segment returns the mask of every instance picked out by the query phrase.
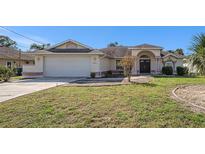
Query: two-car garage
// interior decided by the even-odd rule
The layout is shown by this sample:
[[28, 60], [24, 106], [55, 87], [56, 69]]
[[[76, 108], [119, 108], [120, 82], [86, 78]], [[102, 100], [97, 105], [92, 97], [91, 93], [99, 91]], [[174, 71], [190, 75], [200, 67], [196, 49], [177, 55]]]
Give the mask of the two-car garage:
[[89, 55], [80, 55], [82, 56], [76, 55], [48, 55], [44, 57], [44, 76], [51, 77], [86, 77], [90, 76], [91, 68], [91, 59]]

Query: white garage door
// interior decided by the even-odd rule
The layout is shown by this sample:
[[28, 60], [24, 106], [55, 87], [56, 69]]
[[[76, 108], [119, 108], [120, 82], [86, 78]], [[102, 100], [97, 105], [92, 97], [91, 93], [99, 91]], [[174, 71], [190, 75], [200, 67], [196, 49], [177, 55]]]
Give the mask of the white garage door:
[[57, 77], [86, 77], [90, 76], [90, 56], [86, 56], [82, 55], [83, 56], [67, 55], [58, 55], [60, 56], [54, 55], [56, 56], [47, 56], [45, 57], [44, 66], [44, 76]]

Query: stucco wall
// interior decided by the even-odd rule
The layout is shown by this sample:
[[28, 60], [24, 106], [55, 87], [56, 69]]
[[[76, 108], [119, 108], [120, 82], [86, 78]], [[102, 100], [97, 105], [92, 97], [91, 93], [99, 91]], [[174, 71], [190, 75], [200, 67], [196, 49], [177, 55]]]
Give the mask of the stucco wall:
[[158, 49], [152, 49], [142, 50], [136, 49], [132, 49], [132, 55], [135, 56], [139, 57], [139, 55], [143, 52], [148, 52], [152, 53], [155, 57], [160, 57], [160, 50]]
[[135, 63], [135, 65], [132, 71], [133, 74], [139, 74], [140, 70], [140, 57], [144, 55], [148, 56], [148, 57], [150, 60], [150, 66], [151, 64], [150, 69], [151, 73], [156, 73], [158, 72], [160, 67], [159, 64], [160, 66], [159, 61], [157, 65], [157, 61], [156, 56], [160, 55], [159, 54], [158, 52], [160, 52], [160, 50], [156, 51], [156, 53], [151, 52], [153, 51], [141, 50], [136, 50], [135, 52], [134, 50], [133, 56], [137, 57], [136, 58]]
[[183, 59], [178, 59], [175, 65], [175, 67], [179, 66], [183, 66]]
[[116, 70], [116, 59], [110, 59], [110, 70]]
[[43, 67], [44, 59], [43, 61], [44, 57], [42, 56], [35, 56], [35, 65], [31, 65], [25, 64], [23, 66], [23, 72], [43, 72]]
[[91, 58], [91, 72], [100, 72], [100, 57], [97, 55], [92, 55]]
[[110, 63], [110, 59], [106, 58], [101, 58], [100, 61], [100, 71], [102, 72], [111, 70], [110, 69], [110, 65], [111, 67]]
[[28, 61], [26, 60], [22, 60], [19, 64], [19, 61], [18, 60], [8, 59], [0, 59], [0, 65], [2, 65], [6, 66], [7, 64], [7, 62], [11, 62], [12, 67], [18, 67], [20, 63], [20, 67], [21, 67], [25, 64], [27, 64], [27, 61], [29, 65], [33, 64], [33, 61], [29, 60]]

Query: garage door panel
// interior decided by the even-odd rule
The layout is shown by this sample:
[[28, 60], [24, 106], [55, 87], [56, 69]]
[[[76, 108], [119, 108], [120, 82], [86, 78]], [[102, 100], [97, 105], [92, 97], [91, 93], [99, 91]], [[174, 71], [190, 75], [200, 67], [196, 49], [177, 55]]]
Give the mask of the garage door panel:
[[45, 57], [44, 70], [44, 74], [45, 76], [62, 77], [78, 77], [82, 76], [82, 77], [86, 76], [90, 76], [90, 57], [88, 56], [67, 56], [63, 55], [61, 56], [49, 56]]

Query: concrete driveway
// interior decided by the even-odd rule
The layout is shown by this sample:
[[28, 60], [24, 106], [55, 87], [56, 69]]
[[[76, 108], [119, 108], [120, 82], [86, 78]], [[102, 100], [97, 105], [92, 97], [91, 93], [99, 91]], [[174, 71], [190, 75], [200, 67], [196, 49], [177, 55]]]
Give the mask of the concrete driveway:
[[0, 102], [1, 102], [27, 94], [46, 89], [60, 85], [69, 83], [76, 80], [83, 79], [81, 78], [41, 78], [37, 79], [28, 79], [15, 81], [4, 83], [0, 83]]

